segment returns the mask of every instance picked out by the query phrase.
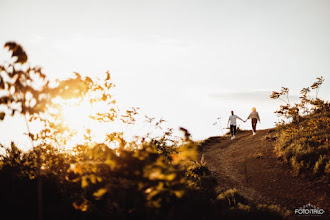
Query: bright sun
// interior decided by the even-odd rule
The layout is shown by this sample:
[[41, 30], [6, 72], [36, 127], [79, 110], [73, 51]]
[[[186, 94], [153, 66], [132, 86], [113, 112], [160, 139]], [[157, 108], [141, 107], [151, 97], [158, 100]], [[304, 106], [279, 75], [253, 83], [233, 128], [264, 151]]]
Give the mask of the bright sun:
[[107, 131], [105, 123], [100, 122], [89, 117], [97, 113], [101, 113], [106, 111], [107, 106], [105, 103], [101, 102], [96, 103], [92, 103], [87, 99], [80, 101], [72, 99], [71, 100], [67, 100], [61, 104], [61, 112], [60, 110], [61, 117], [65, 126], [69, 128], [70, 130], [75, 131], [76, 135], [71, 140], [72, 144], [76, 144], [84, 141], [84, 134], [86, 134], [86, 130], [90, 130], [94, 141], [96, 142], [100, 142], [104, 141], [105, 135]]
[[76, 130], [77, 132], [85, 130], [90, 128], [91, 119], [90, 119], [92, 108], [90, 104], [85, 101], [84, 101], [79, 104], [68, 105], [64, 106], [61, 113], [63, 116], [64, 121], [69, 128], [72, 129]]

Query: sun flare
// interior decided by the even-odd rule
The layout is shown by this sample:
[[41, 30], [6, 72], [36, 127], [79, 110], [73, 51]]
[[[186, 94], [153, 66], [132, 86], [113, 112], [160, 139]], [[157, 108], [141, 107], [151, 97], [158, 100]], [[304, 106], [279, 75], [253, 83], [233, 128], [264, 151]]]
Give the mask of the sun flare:
[[91, 116], [95, 115], [98, 113], [102, 113], [106, 111], [106, 104], [102, 102], [92, 103], [87, 99], [84, 99], [79, 101], [75, 100], [66, 101], [62, 103], [60, 113], [62, 122], [65, 127], [76, 133], [74, 137], [73, 136], [71, 141], [74, 144], [80, 143], [84, 141], [84, 136], [89, 129], [90, 134], [93, 138], [93, 141], [98, 142], [104, 141], [105, 136], [107, 131], [105, 124], [101, 122], [91, 118]]
[[90, 125], [92, 121], [90, 118], [91, 114], [92, 107], [88, 102], [84, 101], [79, 104], [67, 105], [63, 107], [61, 113], [63, 117], [63, 120], [66, 126], [70, 127], [69, 128], [79, 132], [83, 131], [87, 129], [90, 129]]

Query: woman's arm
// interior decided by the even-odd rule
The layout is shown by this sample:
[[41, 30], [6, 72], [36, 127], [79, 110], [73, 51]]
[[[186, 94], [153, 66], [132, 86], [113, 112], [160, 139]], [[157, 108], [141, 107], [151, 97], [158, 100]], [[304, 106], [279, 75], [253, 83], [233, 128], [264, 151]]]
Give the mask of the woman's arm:
[[251, 114], [253, 113], [250, 113], [246, 120], [246, 121], [251, 118]]

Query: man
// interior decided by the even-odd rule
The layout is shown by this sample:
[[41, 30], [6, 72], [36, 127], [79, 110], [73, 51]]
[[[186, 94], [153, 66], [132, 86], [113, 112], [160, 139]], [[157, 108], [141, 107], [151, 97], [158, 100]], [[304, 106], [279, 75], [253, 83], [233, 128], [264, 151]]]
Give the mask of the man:
[[241, 118], [236, 115], [234, 115], [234, 111], [231, 111], [231, 116], [230, 116], [227, 124], [231, 123], [230, 124], [230, 127], [231, 139], [234, 139], [236, 134], [236, 119], [240, 119], [241, 121], [245, 122], [245, 121], [241, 119]]

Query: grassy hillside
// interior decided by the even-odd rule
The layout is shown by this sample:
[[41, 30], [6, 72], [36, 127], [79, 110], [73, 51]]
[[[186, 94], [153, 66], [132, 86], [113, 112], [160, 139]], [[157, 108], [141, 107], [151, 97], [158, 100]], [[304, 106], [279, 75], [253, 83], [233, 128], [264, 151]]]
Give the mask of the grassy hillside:
[[[287, 100], [281, 99], [286, 102], [286, 105], [282, 105], [276, 113], [283, 118], [282, 122], [277, 125], [278, 137], [275, 149], [276, 155], [291, 165], [296, 174], [300, 174], [315, 177], [321, 177], [330, 180], [330, 151], [329, 144], [330, 122], [330, 102], [317, 98], [318, 90], [323, 82], [325, 80], [321, 77], [309, 87], [302, 89], [301, 92], [300, 102], [293, 105], [290, 104], [288, 98]], [[283, 97], [288, 97], [289, 90], [286, 88], [282, 88], [281, 92], [273, 92], [271, 98], [277, 99]], [[310, 94], [312, 90], [315, 90], [315, 98], [310, 98]]]
[[299, 122], [289, 124], [278, 127], [279, 137], [275, 149], [277, 156], [282, 158], [291, 165], [297, 174], [309, 174], [315, 176], [323, 175], [328, 176], [330, 175], [330, 151], [329, 144], [330, 122], [330, 113], [329, 109], [327, 111], [317, 112], [311, 114], [304, 117], [301, 117]]

